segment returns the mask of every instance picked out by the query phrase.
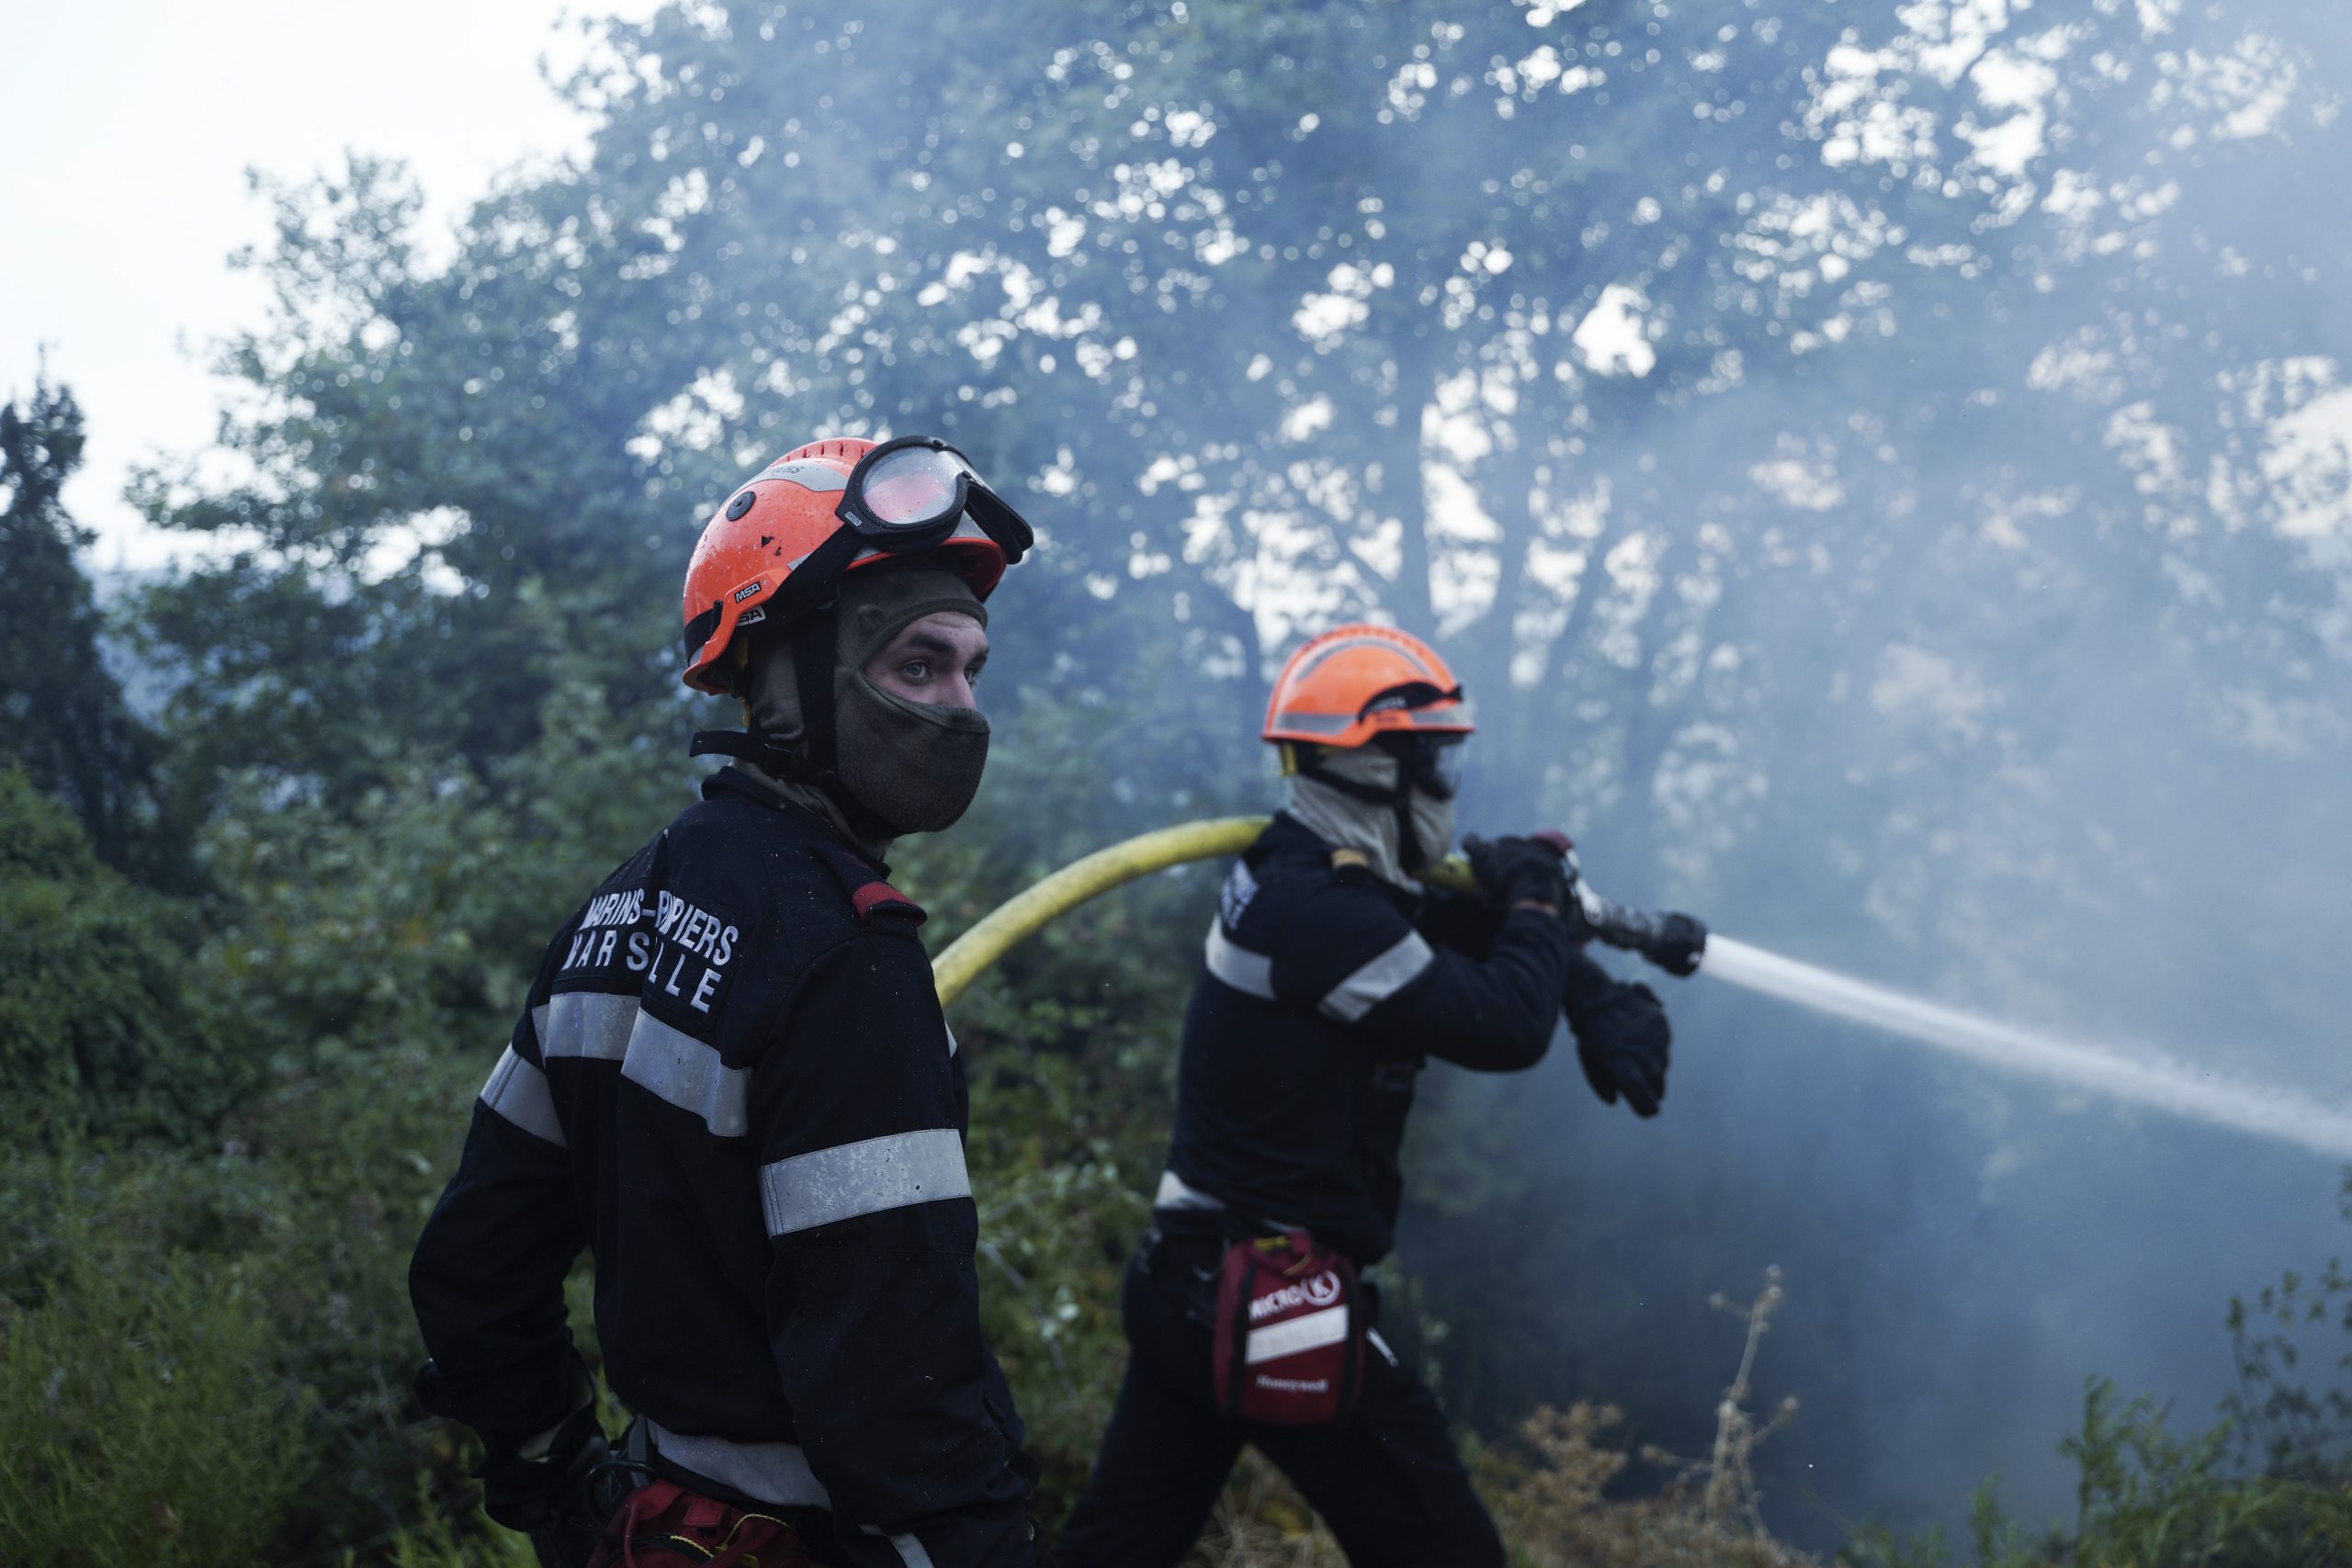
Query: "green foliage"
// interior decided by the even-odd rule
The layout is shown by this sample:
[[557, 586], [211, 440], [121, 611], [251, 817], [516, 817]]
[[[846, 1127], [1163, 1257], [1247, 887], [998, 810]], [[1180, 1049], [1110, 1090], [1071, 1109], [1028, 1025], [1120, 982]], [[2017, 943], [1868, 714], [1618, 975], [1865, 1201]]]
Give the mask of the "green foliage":
[[81, 464], [85, 434], [81, 410], [70, 390], [41, 379], [28, 400], [0, 405], [0, 762], [12, 761], [26, 771], [37, 788], [65, 802], [77, 816], [101, 860], [117, 868], [178, 884], [186, 879], [185, 850], [166, 831], [155, 789], [157, 738], [132, 716], [100, 651], [101, 620], [90, 584], [77, 568], [74, 552], [90, 540], [62, 509], [62, 488]]
[[612, 866], [649, 838], [686, 797], [684, 755], [656, 743], [614, 741], [615, 722], [594, 688], [563, 681], [541, 695], [526, 743], [480, 774], [456, 761], [388, 762], [380, 777], [346, 802], [271, 800], [265, 777], [240, 774], [206, 834], [205, 864], [240, 897], [208, 946], [208, 964], [238, 996], [247, 1023], [287, 1066], [351, 1053], [401, 1046], [462, 1054], [503, 1038], [548, 934]]
[[[2109, 1381], [2094, 1378], [2086, 1387], [2082, 1427], [2058, 1446], [2078, 1472], [2076, 1517], [2071, 1526], [2034, 1534], [2010, 1521], [1989, 1482], [1975, 1499], [1970, 1526], [1975, 1568], [2316, 1568], [2343, 1562], [2352, 1550], [2352, 1495], [2341, 1478], [2324, 1482], [2245, 1472], [2226, 1462], [2232, 1434], [2226, 1424], [2185, 1438], [2169, 1431], [2162, 1405], [2149, 1395], [2123, 1401]], [[1946, 1568], [1953, 1560], [1939, 1531], [1905, 1543], [1872, 1530], [1854, 1542], [1848, 1560], [1874, 1568]]]
[[17, 1128], [58, 1140], [86, 1135], [187, 1141], [204, 1139], [253, 1077], [252, 1063], [232, 1050], [190, 963], [193, 910], [136, 886], [97, 860], [71, 814], [39, 793], [22, 771], [0, 767], [0, 931], [9, 934], [0, 945], [0, 1111]]
[[[152, 1145], [114, 1147], [58, 1161], [17, 1154], [0, 1163], [0, 1294], [18, 1303], [55, 1298], [86, 1267], [121, 1290], [163, 1274], [228, 1285], [264, 1332], [243, 1350], [244, 1377], [302, 1394], [271, 1408], [301, 1457], [298, 1488], [268, 1491], [267, 1537], [277, 1558], [358, 1540], [398, 1526], [413, 1506], [419, 1475], [436, 1475], [432, 1434], [416, 1423], [406, 1389], [418, 1356], [405, 1293], [406, 1254], [444, 1179], [479, 1072], [413, 1048], [287, 1077], [243, 1109], [224, 1148], [207, 1155]], [[88, 1237], [105, 1239], [91, 1262]]]
[[[527, 742], [486, 785], [456, 763], [435, 769], [412, 761], [343, 812], [300, 799], [272, 804], [257, 782], [231, 788], [204, 840], [204, 863], [221, 891], [197, 964], [158, 942], [169, 907], [96, 865], [68, 817], [9, 773], [0, 781], [0, 910], [38, 909], [0, 963], [0, 1018], [12, 1104], [39, 1125], [78, 1091], [17, 1067], [74, 1061], [58, 1048], [107, 1024], [98, 1084], [115, 1143], [67, 1167], [16, 1155], [0, 1170], [0, 1292], [23, 1302], [60, 1290], [75, 1253], [62, 1217], [80, 1213], [113, 1242], [103, 1267], [125, 1279], [168, 1268], [238, 1281], [237, 1300], [270, 1329], [250, 1366], [306, 1395], [305, 1414], [278, 1418], [319, 1462], [300, 1490], [269, 1494], [266, 1535], [280, 1557], [390, 1536], [414, 1515], [420, 1483], [447, 1498], [464, 1487], [455, 1435], [417, 1421], [407, 1391], [419, 1355], [404, 1288], [408, 1251], [454, 1160], [470, 1100], [507, 1030], [546, 933], [586, 888], [663, 821], [683, 795], [684, 760], [669, 749], [609, 744], [611, 720], [593, 690], [565, 682], [548, 693]], [[128, 970], [65, 965], [44, 931], [85, 938]], [[238, 1073], [185, 1021], [216, 1016]], [[203, 1127], [209, 1154], [159, 1134]]]
[[446, 1511], [426, 1508], [423, 1521], [415, 1529], [398, 1532], [385, 1543], [382, 1560], [389, 1568], [540, 1568], [539, 1561], [526, 1536], [494, 1527], [485, 1517], [478, 1515], [461, 1529]]
[[309, 1476], [300, 1394], [275, 1369], [277, 1325], [243, 1269], [179, 1251], [152, 1252], [93, 1225], [93, 1216], [69, 1208], [58, 1215], [59, 1270], [29, 1308], [0, 1297], [0, 1560], [138, 1562], [200, 1567], [254, 1561]]
[[[2239, 1384], [2223, 1406], [2234, 1425], [2242, 1454], [2262, 1461], [2274, 1473], [2320, 1479], [2347, 1465], [2344, 1437], [2352, 1414], [2352, 1346], [2337, 1337], [2335, 1352], [2321, 1362], [2335, 1374], [2335, 1382], [2312, 1386], [2302, 1366], [2316, 1333], [2352, 1334], [2352, 1275], [2340, 1258], [2332, 1258], [2314, 1275], [2290, 1269], [2251, 1299], [2233, 1297], [2228, 1321]], [[2339, 1201], [2340, 1213], [2352, 1222], [2352, 1172], [2346, 1172]]]

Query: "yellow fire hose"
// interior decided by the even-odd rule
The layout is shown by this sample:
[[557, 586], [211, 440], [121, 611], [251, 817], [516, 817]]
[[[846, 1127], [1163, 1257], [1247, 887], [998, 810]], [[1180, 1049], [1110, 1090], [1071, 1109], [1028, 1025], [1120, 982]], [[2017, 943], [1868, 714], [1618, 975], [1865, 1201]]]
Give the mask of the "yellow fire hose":
[[[1237, 854], [1254, 841], [1269, 822], [1263, 816], [1207, 819], [1146, 833], [1090, 854], [1046, 876], [989, 913], [941, 953], [933, 963], [935, 982], [942, 1005], [951, 1004], [976, 978], [1012, 948], [1060, 916], [1103, 893], [1141, 876], [1186, 863]], [[1464, 892], [1474, 886], [1466, 863], [1456, 857], [1440, 864], [1423, 880], [1434, 886]]]

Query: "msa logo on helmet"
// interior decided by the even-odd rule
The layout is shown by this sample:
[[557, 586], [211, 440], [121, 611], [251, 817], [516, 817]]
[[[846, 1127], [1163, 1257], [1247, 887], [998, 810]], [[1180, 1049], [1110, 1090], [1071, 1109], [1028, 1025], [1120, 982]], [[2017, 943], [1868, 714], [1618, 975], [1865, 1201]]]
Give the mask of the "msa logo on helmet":
[[732, 592], [731, 598], [734, 603], [741, 604], [759, 592], [763, 585], [763, 580], [755, 579], [743, 584]]

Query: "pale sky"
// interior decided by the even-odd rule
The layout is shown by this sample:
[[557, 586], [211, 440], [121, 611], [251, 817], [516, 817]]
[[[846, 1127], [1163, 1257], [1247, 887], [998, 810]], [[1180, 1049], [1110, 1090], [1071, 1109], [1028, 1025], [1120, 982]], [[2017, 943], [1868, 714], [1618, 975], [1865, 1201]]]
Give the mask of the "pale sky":
[[44, 348], [51, 376], [73, 387], [89, 421], [88, 460], [65, 497], [77, 520], [101, 536], [89, 565], [152, 565], [167, 558], [171, 540], [147, 530], [120, 497], [131, 464], [203, 446], [213, 434], [215, 396], [202, 365], [209, 342], [262, 318], [265, 296], [256, 279], [230, 270], [229, 254], [266, 235], [266, 211], [244, 183], [248, 166], [297, 177], [334, 165], [346, 148], [406, 160], [426, 196], [428, 235], [441, 231], [508, 166], [581, 151], [587, 129], [541, 81], [540, 57], [576, 58], [580, 45], [565, 16], [650, 13], [652, 0], [563, 5], [560, 0], [221, 0], [201, 5], [145, 0], [0, 0], [0, 397], [28, 394]]

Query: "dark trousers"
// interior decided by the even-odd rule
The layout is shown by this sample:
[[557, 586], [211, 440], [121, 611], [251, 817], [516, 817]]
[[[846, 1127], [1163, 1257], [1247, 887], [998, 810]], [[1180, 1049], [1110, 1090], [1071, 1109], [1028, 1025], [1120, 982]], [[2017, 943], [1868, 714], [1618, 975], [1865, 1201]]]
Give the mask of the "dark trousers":
[[1057, 1542], [1056, 1568], [1170, 1568], [1194, 1541], [1244, 1443], [1253, 1444], [1290, 1480], [1328, 1526], [1355, 1568], [1501, 1568], [1507, 1559], [1494, 1525], [1473, 1489], [1434, 1397], [1414, 1374], [1374, 1346], [1367, 1348], [1362, 1399], [1349, 1420], [1330, 1427], [1278, 1426], [1229, 1420], [1216, 1413], [1212, 1401], [1210, 1314], [1220, 1243], [1157, 1237], [1130, 1262], [1121, 1303], [1131, 1359], [1092, 1475]]

